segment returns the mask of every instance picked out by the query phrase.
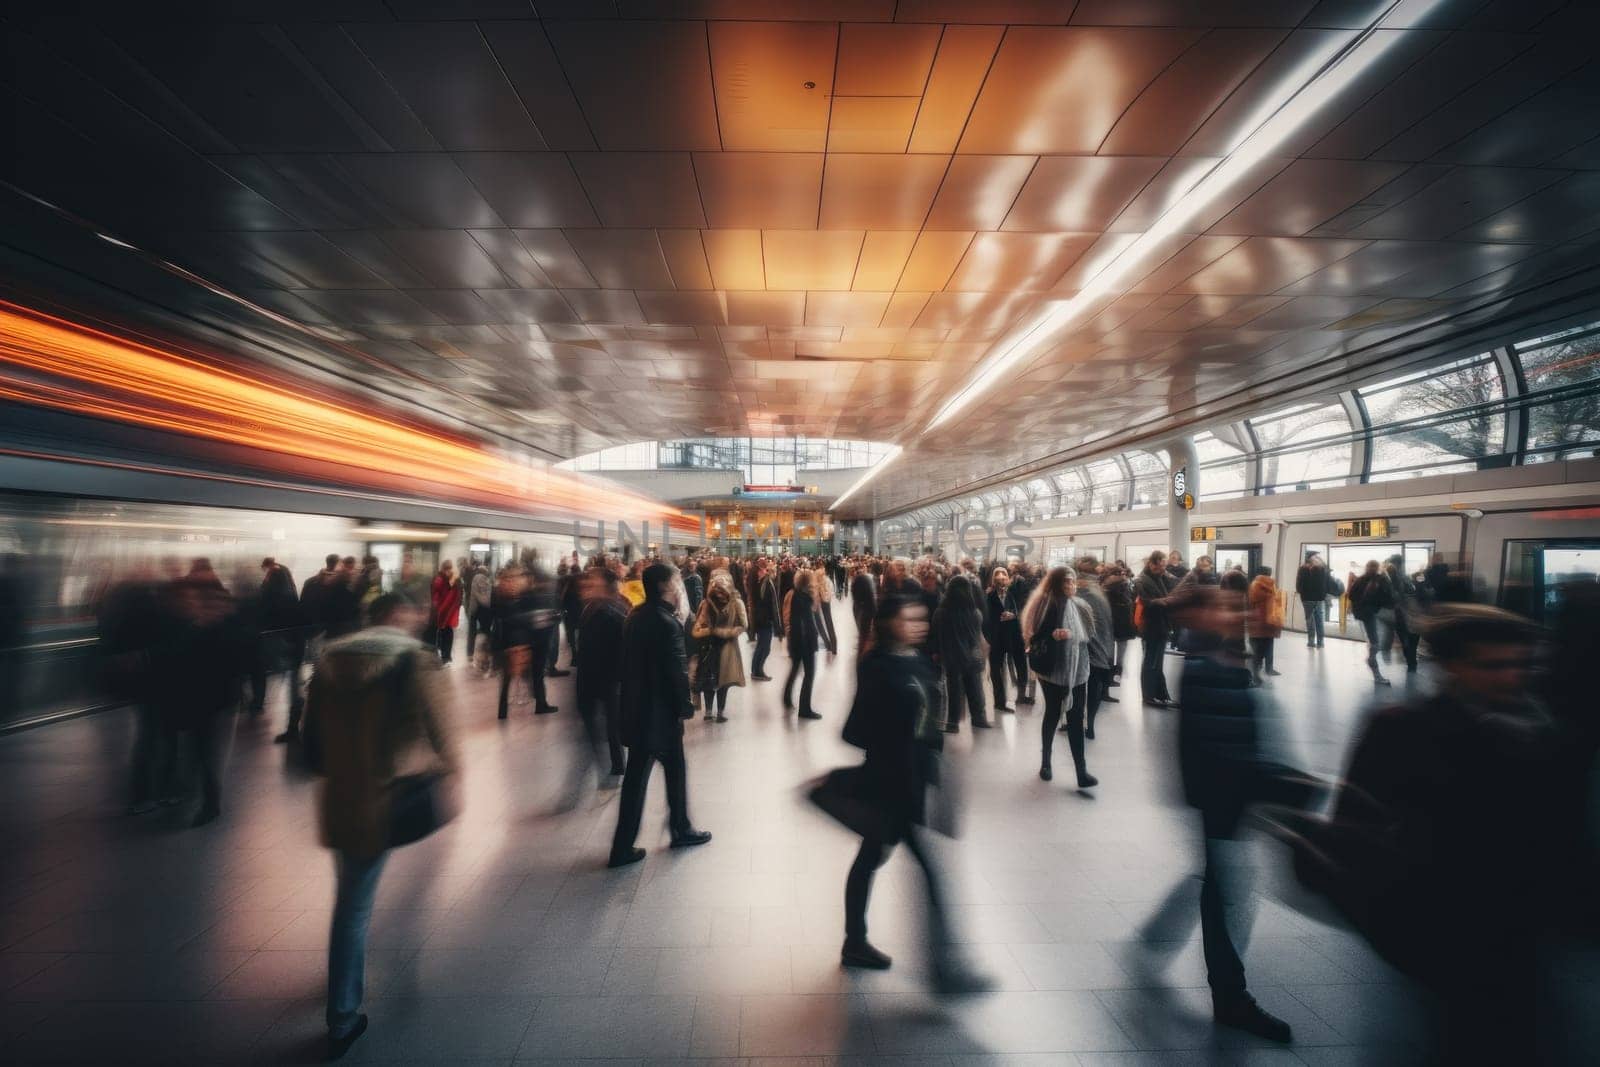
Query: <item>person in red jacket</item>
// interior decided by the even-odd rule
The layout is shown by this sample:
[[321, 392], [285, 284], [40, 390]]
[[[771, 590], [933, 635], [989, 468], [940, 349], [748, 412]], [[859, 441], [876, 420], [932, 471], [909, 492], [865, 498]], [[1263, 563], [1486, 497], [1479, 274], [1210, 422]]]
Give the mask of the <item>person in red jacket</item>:
[[452, 561], [446, 559], [441, 565], [438, 573], [433, 580], [431, 590], [431, 605], [436, 647], [443, 664], [451, 664], [454, 632], [458, 625], [463, 595], [460, 577], [455, 573]]

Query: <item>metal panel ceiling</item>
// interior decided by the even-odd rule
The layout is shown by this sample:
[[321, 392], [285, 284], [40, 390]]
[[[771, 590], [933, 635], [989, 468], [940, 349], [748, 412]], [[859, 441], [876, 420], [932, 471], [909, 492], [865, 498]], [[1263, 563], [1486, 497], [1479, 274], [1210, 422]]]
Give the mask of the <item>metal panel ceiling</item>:
[[1340, 373], [1402, 351], [1431, 322], [1481, 324], [1519, 313], [1562, 276], [1592, 267], [1600, 237], [1600, 67], [1589, 47], [1600, 18], [1591, 3], [1447, 1], [1422, 20], [1401, 4], [1384, 24], [1395, 45], [1380, 63], [1301, 126], [1279, 155], [1244, 174], [1073, 325], [1013, 371], [1015, 381], [944, 429], [923, 435], [928, 418], [1012, 329], [1075, 293], [1178, 201], [1299, 63], [1357, 32], [1388, 6], [1368, 0], [947, 0], [557, 3], [349, 3], [327, 6], [236, 3], [137, 21], [92, 4], [77, 14], [11, 15], [6, 104], [15, 121], [0, 177], [93, 227], [80, 247], [24, 222], [44, 208], [7, 192], [8, 244], [25, 253], [171, 308], [175, 283], [91, 237], [108, 232], [306, 326], [302, 333], [196, 288], [190, 314], [306, 362], [355, 374], [387, 363], [431, 414], [562, 456], [629, 439], [729, 432], [812, 433], [902, 442], [911, 454], [860, 506], [887, 512], [1039, 456], [1200, 421], [1243, 396], [1281, 397], [1307, 366]]

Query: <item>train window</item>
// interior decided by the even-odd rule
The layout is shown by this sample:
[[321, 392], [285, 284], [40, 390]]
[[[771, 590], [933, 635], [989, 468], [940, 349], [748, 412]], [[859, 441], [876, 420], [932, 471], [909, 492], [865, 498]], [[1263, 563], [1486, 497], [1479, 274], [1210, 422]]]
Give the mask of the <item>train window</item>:
[[1573, 584], [1600, 581], [1600, 540], [1583, 539], [1554, 541], [1510, 540], [1505, 543], [1500, 598], [1503, 607], [1539, 621], [1547, 621], [1555, 617], [1565, 600], [1565, 593]]

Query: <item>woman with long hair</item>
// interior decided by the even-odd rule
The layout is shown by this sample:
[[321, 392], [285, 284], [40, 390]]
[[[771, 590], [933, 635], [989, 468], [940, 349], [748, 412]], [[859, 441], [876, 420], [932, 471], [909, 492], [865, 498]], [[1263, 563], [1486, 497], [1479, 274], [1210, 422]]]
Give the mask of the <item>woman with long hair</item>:
[[[730, 687], [746, 685], [738, 638], [748, 627], [743, 602], [734, 591], [731, 579], [724, 571], [714, 574], [705, 598], [701, 603], [693, 624], [692, 636], [700, 648], [694, 679], [694, 690], [703, 700], [705, 720], [726, 722], [725, 709]], [[715, 697], [715, 712], [713, 716], [713, 693]]]
[[1068, 567], [1054, 567], [1030, 596], [1022, 614], [1022, 634], [1027, 649], [1053, 647], [1047, 670], [1033, 670], [1044, 692], [1046, 711], [1041, 727], [1041, 779], [1048, 782], [1053, 778], [1052, 761], [1053, 740], [1068, 700], [1072, 702], [1066, 710], [1067, 732], [1079, 789], [1088, 789], [1098, 784], [1098, 780], [1088, 772], [1085, 757], [1084, 721], [1090, 665], [1088, 644], [1092, 621], [1076, 599], [1076, 576]]
[[1016, 599], [1016, 589], [1006, 566], [997, 566], [991, 571], [985, 597], [985, 635], [989, 643], [989, 667], [995, 713], [1012, 711], [1006, 704], [1007, 683], [1006, 676], [1009, 661], [1013, 677], [1019, 678], [1027, 671], [1023, 656], [1020, 624], [1021, 606]]

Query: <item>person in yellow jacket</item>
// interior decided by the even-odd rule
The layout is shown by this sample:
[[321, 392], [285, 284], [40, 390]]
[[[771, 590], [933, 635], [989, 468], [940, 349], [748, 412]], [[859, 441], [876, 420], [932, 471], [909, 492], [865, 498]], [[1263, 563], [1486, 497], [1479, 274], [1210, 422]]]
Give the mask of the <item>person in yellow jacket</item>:
[[644, 567], [644, 560], [639, 560], [629, 569], [627, 578], [620, 584], [620, 591], [624, 597], [628, 599], [632, 607], [637, 607], [645, 602], [646, 597], [644, 585], [641, 577]]

